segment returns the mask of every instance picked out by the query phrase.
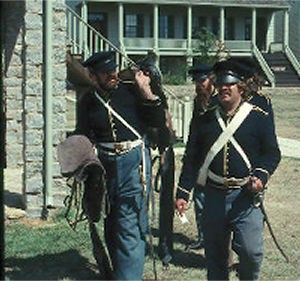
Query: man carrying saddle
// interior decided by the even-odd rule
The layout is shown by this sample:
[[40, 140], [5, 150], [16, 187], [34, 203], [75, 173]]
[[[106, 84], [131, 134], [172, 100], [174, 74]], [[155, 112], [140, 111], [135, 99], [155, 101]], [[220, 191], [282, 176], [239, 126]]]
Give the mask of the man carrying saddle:
[[161, 99], [152, 92], [150, 85], [150, 77], [144, 74], [141, 70], [137, 70], [134, 75], [134, 81], [124, 81], [120, 80], [116, 71], [115, 53], [111, 51], [96, 53], [84, 62], [83, 66], [88, 68], [90, 77], [94, 84], [95, 89], [85, 94], [80, 100], [78, 106], [78, 118], [75, 133], [87, 136], [97, 149], [98, 156], [106, 172], [106, 181], [110, 211], [105, 219], [105, 239], [111, 259], [113, 270], [113, 280], [141, 280], [143, 275], [146, 242], [145, 238], [148, 226], [147, 209], [147, 198], [151, 183], [151, 164], [148, 144], [144, 136], [148, 127], [159, 128], [165, 126], [165, 115]]

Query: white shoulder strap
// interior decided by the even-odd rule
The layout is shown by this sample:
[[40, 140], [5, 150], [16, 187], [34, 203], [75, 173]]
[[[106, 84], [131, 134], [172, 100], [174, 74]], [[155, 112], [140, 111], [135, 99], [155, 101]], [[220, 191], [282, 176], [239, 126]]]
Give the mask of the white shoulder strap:
[[[250, 161], [248, 157], [242, 148], [233, 136], [230, 139], [230, 141], [240, 155], [244, 161], [246, 165], [250, 172], [251, 168], [251, 164]], [[226, 127], [225, 123], [220, 114], [218, 110], [216, 113], [216, 114], [218, 121], [223, 131]]]
[[[207, 177], [208, 169], [212, 161], [216, 155], [228, 141], [239, 127], [248, 115], [252, 109], [253, 107], [252, 105], [246, 102], [244, 102], [230, 123], [215, 142], [212, 146], [207, 154], [204, 162], [199, 171], [197, 183], [203, 186], [205, 185]], [[217, 115], [218, 110], [217, 108], [216, 113]]]
[[107, 109], [108, 110], [125, 126], [135, 135], [140, 139], [142, 139], [142, 137], [127, 121], [121, 116], [106, 102], [99, 96], [97, 92], [94, 92], [94, 93], [96, 97]]

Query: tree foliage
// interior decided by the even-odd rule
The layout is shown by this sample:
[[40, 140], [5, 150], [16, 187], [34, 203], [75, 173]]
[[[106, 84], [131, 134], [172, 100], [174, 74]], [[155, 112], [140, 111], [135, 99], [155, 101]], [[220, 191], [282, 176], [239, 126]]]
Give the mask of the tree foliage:
[[194, 50], [194, 64], [199, 64], [212, 65], [216, 62], [225, 59], [229, 56], [229, 50], [226, 49], [224, 43], [219, 40], [215, 34], [214, 34], [205, 27], [204, 26], [201, 30], [195, 33], [195, 38], [197, 41], [197, 45], [195, 49]]

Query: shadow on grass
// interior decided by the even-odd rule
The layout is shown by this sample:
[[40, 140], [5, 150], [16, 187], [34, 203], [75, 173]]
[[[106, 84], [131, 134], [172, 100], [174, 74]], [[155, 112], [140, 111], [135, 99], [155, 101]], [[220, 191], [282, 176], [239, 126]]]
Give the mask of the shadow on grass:
[[4, 205], [5, 205], [9, 207], [23, 209], [23, 210], [25, 209], [25, 205], [24, 198], [22, 195], [22, 194], [15, 192], [11, 192], [7, 190], [4, 190]]
[[190, 251], [178, 250], [174, 250], [173, 253], [173, 258], [170, 263], [174, 265], [175, 266], [180, 266], [186, 268], [206, 269], [206, 260], [204, 256], [199, 253]]
[[[171, 261], [170, 264], [186, 268], [190, 268], [205, 269], [206, 267], [206, 260], [204, 256], [200, 253], [196, 251], [187, 250], [183, 250], [189, 244], [194, 241], [185, 235], [181, 233], [173, 233], [173, 240], [174, 248]], [[158, 238], [159, 233], [158, 229], [154, 228], [152, 230], [152, 236]], [[153, 245], [154, 251], [156, 253], [158, 253], [158, 245]], [[177, 247], [180, 243], [182, 245], [178, 247]], [[183, 249], [180, 249], [183, 245]]]
[[68, 251], [56, 254], [49, 254], [26, 258], [10, 258], [5, 260], [5, 279], [8, 280], [76, 280], [98, 280], [100, 278], [96, 264], [91, 264], [89, 260], [81, 256], [77, 250], [70, 250]]

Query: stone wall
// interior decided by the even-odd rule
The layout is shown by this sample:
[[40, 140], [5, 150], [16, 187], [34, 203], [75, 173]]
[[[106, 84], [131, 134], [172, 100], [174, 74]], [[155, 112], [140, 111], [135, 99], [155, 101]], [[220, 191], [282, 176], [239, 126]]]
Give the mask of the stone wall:
[[[6, 109], [6, 163], [7, 169], [16, 169], [21, 170], [20, 176], [16, 178], [13, 192], [23, 193], [27, 214], [31, 217], [40, 217], [45, 203], [44, 181], [45, 171], [44, 166], [45, 146], [44, 148], [45, 132], [44, 78], [45, 73], [44, 64], [44, 38], [43, 29], [45, 17], [42, 0], [31, 0], [29, 1], [5, 1], [3, 5], [3, 11], [5, 26], [3, 30], [4, 51], [5, 55], [4, 60], [4, 93]], [[56, 0], [51, 2], [53, 7], [52, 34], [52, 65], [53, 69], [52, 78], [53, 106], [53, 175], [54, 179], [51, 191], [53, 198], [52, 205], [57, 206], [62, 204], [60, 188], [63, 184], [56, 158], [56, 151], [55, 147], [64, 136], [66, 120], [66, 36], [66, 20], [63, 0]]]

